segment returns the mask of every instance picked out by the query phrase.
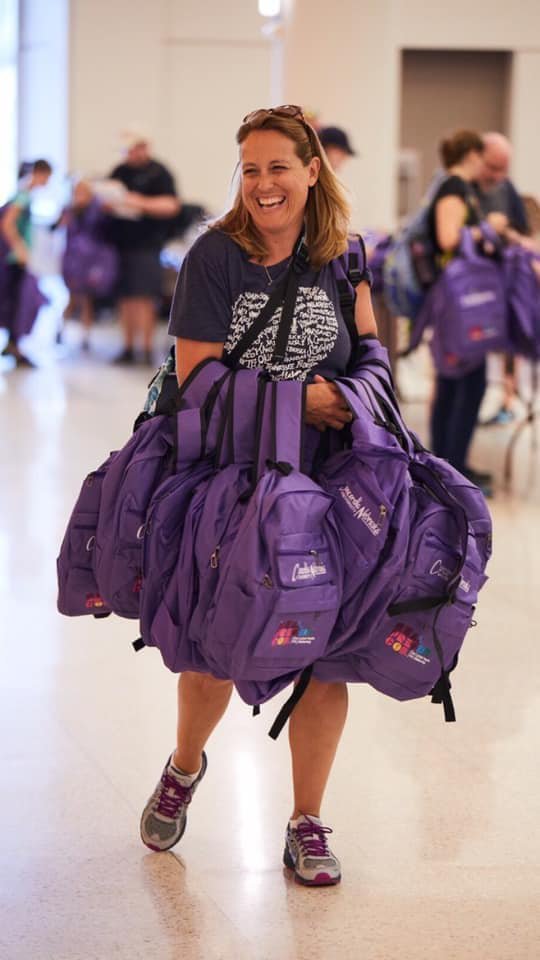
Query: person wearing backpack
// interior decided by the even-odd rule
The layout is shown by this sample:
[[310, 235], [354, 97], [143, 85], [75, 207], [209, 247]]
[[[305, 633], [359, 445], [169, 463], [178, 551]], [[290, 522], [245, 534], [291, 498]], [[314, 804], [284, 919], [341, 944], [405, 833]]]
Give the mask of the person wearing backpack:
[[[296, 288], [289, 336], [282, 355], [276, 354], [276, 339], [287, 304], [279, 305], [242, 355], [243, 367], [265, 369], [272, 380], [306, 381], [306, 419], [312, 439], [329, 428], [340, 430], [351, 420], [350, 411], [331, 379], [347, 372], [359, 336], [377, 336], [370, 296], [369, 272], [365, 266], [357, 279], [353, 331], [349, 329], [342, 311], [333, 262], [349, 251], [349, 209], [343, 191], [329, 165], [317, 135], [298, 106], [286, 105], [252, 112], [245, 117], [236, 137], [240, 149], [239, 184], [232, 208], [194, 243], [183, 264], [173, 300], [169, 332], [176, 337], [177, 377], [181, 385], [200, 362], [208, 358], [227, 360], [293, 268], [301, 271]], [[312, 886], [335, 884], [341, 879], [340, 863], [327, 844], [331, 831], [320, 819], [322, 799], [347, 714], [347, 685], [312, 681], [291, 715], [289, 731], [292, 758], [294, 797], [292, 815], [287, 826], [284, 860], [299, 882]], [[185, 671], [179, 678], [177, 744], [141, 817], [141, 838], [150, 849], [163, 852], [176, 844], [185, 832], [187, 808], [207, 769], [206, 742], [225, 712], [232, 692], [232, 682], [204, 674]], [[299, 250], [304, 245], [308, 258], [301, 261]]]
[[[430, 232], [439, 268], [444, 269], [458, 253], [462, 228], [469, 227], [476, 242], [482, 242], [482, 234], [480, 230], [481, 212], [473, 186], [482, 169], [484, 144], [480, 135], [474, 131], [460, 130], [440, 143], [440, 155], [448, 176], [439, 187], [431, 203], [428, 220]], [[431, 412], [431, 446], [434, 453], [450, 462], [456, 469], [482, 488], [485, 495], [492, 495], [492, 478], [490, 474], [475, 470], [468, 463], [467, 458], [480, 407], [486, 388], [486, 363], [485, 358], [471, 371], [454, 379], [437, 373], [434, 399]], [[487, 218], [496, 231], [502, 230], [502, 224], [495, 213]]]
[[[2, 352], [3, 356], [13, 357], [17, 366], [31, 367], [35, 365], [19, 349], [20, 332], [18, 318], [25, 283], [31, 279], [28, 273], [28, 268], [32, 239], [31, 213], [30, 209], [32, 192], [48, 183], [52, 172], [51, 164], [46, 159], [39, 159], [30, 164], [15, 196], [3, 208], [0, 223], [1, 230], [0, 241], [0, 256], [5, 260], [1, 266], [3, 275], [0, 326], [6, 327], [8, 332], [8, 340]], [[36, 304], [40, 296], [38, 291]]]

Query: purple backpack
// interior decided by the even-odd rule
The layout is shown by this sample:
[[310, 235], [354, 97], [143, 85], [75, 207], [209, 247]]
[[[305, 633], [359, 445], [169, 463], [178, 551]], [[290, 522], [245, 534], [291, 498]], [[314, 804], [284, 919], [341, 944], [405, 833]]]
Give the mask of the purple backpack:
[[[318, 679], [368, 682], [376, 689], [397, 699], [406, 700], [432, 693], [434, 702], [443, 702], [447, 721], [455, 718], [450, 693], [449, 673], [454, 668], [463, 640], [472, 620], [478, 593], [486, 579], [484, 571], [491, 552], [491, 521], [484, 498], [480, 491], [448, 464], [423, 449], [416, 436], [407, 430], [392, 394], [390, 378], [373, 366], [381, 347], [374, 344], [369, 348], [373, 355], [355, 372], [354, 379], [370, 381], [369, 389], [388, 425], [402, 445], [409, 461], [401, 495], [396, 504], [402, 541], [397, 550], [393, 540], [381, 554], [380, 564], [362, 601], [362, 613], [356, 630], [341, 647], [331, 644], [329, 655], [315, 665], [314, 674]], [[379, 584], [378, 575], [383, 574], [384, 580]], [[393, 576], [387, 576], [389, 565]]]
[[494, 260], [477, 253], [470, 230], [463, 228], [459, 254], [445, 268], [429, 291], [422, 309], [421, 321], [416, 325], [413, 346], [418, 344], [425, 327], [433, 326], [431, 346], [435, 367], [442, 376], [456, 378], [470, 372], [481, 364], [487, 353], [505, 349], [508, 345], [508, 330], [505, 286], [503, 272], [499, 264]]
[[508, 306], [509, 344], [511, 351], [534, 360], [540, 359], [540, 282], [532, 264], [539, 259], [537, 254], [527, 250], [519, 245], [515, 244], [506, 248], [503, 255], [503, 267], [506, 284]]
[[309, 477], [301, 472], [303, 405], [303, 386], [295, 380], [268, 384], [261, 410], [257, 464], [258, 482], [238, 524], [236, 535], [222, 564], [199, 646], [206, 660], [219, 668], [220, 675], [232, 677], [241, 697], [249, 704], [260, 704], [286, 686], [324, 653], [339, 611], [343, 588], [343, 563], [340, 539], [333, 513], [333, 500]]
[[[140, 595], [143, 581], [142, 546], [148, 509], [153, 496], [169, 478], [173, 478], [191, 457], [194, 464], [204, 452], [204, 447], [198, 447], [193, 438], [203, 434], [201, 419], [205, 414], [205, 408], [199, 404], [210, 395], [215, 406], [221, 395], [214, 389], [216, 381], [221, 388], [230, 374], [218, 360], [200, 364], [179, 393], [178, 400], [181, 410], [176, 416], [156, 416], [142, 423], [132, 439], [120, 453], [104, 478], [102, 499], [96, 534], [95, 569], [100, 591], [113, 611], [123, 617], [138, 619], [140, 615]], [[187, 447], [184, 460], [183, 447]]]
[[105, 297], [112, 293], [116, 285], [118, 274], [118, 255], [114, 247], [104, 241], [103, 228], [105, 218], [98, 202], [95, 198], [82, 213], [77, 215], [75, 211], [71, 211], [67, 229], [66, 246], [62, 261], [62, 273], [65, 284], [72, 293], [92, 295], [98, 297]]
[[[183, 466], [184, 447], [198, 432], [194, 429], [184, 431], [188, 417], [192, 427], [194, 420], [200, 435], [205, 430], [209, 444], [215, 443], [216, 431], [211, 429], [211, 406], [217, 399], [222, 379], [230, 374], [218, 361], [205, 361], [196, 367], [178, 394], [177, 403], [182, 409], [179, 414], [163, 415], [143, 422], [121, 450], [114, 453], [95, 471], [86, 478], [67, 526], [57, 563], [58, 583], [58, 610], [69, 616], [113, 611], [129, 617], [138, 617], [142, 567], [142, 530], [146, 517], [141, 514], [141, 504], [151, 498], [155, 484], [166, 478], [174, 452], [177, 426], [186, 436], [178, 456]], [[137, 490], [131, 505], [139, 513], [121, 510], [124, 505], [115, 498], [130, 464], [148, 486]], [[114, 541], [112, 522], [122, 523], [123, 542]], [[209, 395], [209, 407], [203, 407], [203, 401]], [[194, 454], [195, 461], [201, 453], [198, 447]]]
[[[187, 476], [172, 496], [179, 500], [183, 490], [192, 483], [192, 496], [183, 506], [183, 517], [174, 516], [172, 510], [166, 516], [167, 503], [152, 525], [154, 531], [167, 540], [166, 555], [164, 550], [160, 561], [166, 570], [173, 569], [172, 576], [167, 575], [165, 587], [150, 623], [141, 621], [142, 639], [146, 645], [158, 647], [165, 663], [173, 672], [201, 669], [222, 677], [219, 666], [203, 658], [200, 643], [204, 635], [204, 620], [212, 600], [220, 569], [245, 508], [244, 498], [248, 496], [253, 484], [253, 461], [257, 412], [253, 400], [257, 395], [259, 383], [264, 384], [259, 371], [245, 370], [232, 375], [226, 389], [225, 417], [220, 416], [220, 430], [213, 457], [194, 466], [192, 481]], [[152, 593], [152, 586], [145, 577], [143, 591], [143, 612], [145, 608], [144, 595]]]
[[76, 616], [92, 614], [97, 617], [108, 616], [112, 611], [99, 592], [94, 571], [94, 559], [95, 537], [101, 501], [103, 481], [110, 464], [117, 453], [111, 453], [108, 459], [99, 467], [85, 478], [67, 527], [57, 561], [58, 592], [57, 607], [60, 613], [69, 616]]
[[354, 416], [349, 431], [349, 446], [326, 459], [316, 475], [316, 481], [334, 498], [334, 514], [339, 526], [343, 552], [345, 576], [342, 603], [327, 652], [342, 656], [355, 645], [357, 632], [373, 602], [379, 603], [386, 584], [392, 581], [397, 572], [407, 545], [407, 527], [404, 521], [404, 501], [402, 493], [407, 481], [409, 458], [389, 426], [383, 408], [372, 392], [366, 369], [359, 369], [355, 380], [342, 378], [336, 382]]

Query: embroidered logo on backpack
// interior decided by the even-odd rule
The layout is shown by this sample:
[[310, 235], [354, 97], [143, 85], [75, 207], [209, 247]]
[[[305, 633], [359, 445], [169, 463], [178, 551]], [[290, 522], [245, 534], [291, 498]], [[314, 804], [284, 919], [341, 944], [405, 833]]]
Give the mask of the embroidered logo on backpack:
[[316, 638], [309, 629], [295, 621], [289, 620], [280, 623], [277, 630], [272, 639], [272, 646], [282, 646], [292, 644], [311, 644]]
[[102, 609], [105, 605], [103, 598], [98, 594], [88, 594], [85, 601], [85, 605], [87, 609]]
[[390, 647], [395, 653], [413, 660], [421, 665], [425, 665], [429, 663], [431, 658], [431, 649], [420, 642], [418, 637], [409, 625], [399, 622], [394, 629], [385, 640], [385, 644]]
[[382, 521], [387, 513], [386, 507], [381, 504], [379, 508], [379, 520], [374, 518], [369, 507], [364, 504], [362, 496], [355, 496], [349, 485], [338, 488], [342, 498], [357, 520], [360, 520], [367, 528], [372, 535], [378, 537], [382, 531]]
[[307, 560], [294, 565], [292, 573], [292, 582], [311, 580], [315, 579], [317, 577], [327, 575], [327, 569], [324, 563], [320, 560], [317, 562], [308, 563]]

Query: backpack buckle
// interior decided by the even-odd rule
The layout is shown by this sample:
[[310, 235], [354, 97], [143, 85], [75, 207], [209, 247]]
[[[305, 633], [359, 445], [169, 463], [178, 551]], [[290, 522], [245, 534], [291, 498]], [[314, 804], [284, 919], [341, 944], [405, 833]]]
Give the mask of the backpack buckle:
[[358, 268], [353, 268], [348, 270], [348, 278], [352, 286], [355, 288], [362, 282], [366, 275]]

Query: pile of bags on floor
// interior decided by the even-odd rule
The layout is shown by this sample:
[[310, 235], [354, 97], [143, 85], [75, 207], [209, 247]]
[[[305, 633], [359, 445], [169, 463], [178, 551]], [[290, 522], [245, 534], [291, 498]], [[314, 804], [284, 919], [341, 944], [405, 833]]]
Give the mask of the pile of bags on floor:
[[484, 248], [491, 253], [488, 257], [479, 251], [469, 229], [463, 228], [458, 253], [442, 271], [435, 270], [435, 255], [426, 238], [425, 209], [393, 238], [381, 234], [370, 249], [369, 261], [389, 308], [394, 315], [407, 317], [411, 322], [409, 353], [418, 346], [426, 329], [432, 329], [431, 348], [435, 367], [442, 376], [459, 377], [475, 368], [489, 352], [501, 351], [540, 360], [540, 254], [517, 244], [502, 245], [497, 235], [487, 223], [481, 224]]
[[335, 381], [353, 414], [350, 428], [321, 434], [304, 424], [305, 384], [297, 381], [272, 382], [259, 370], [231, 370], [216, 360], [203, 361], [168, 402], [142, 418], [130, 440], [85, 479], [65, 534], [58, 561], [59, 611], [69, 616], [115, 614], [140, 621], [141, 645], [157, 647], [171, 671], [196, 670], [232, 679], [245, 703], [259, 705], [296, 680], [365, 682], [400, 701], [427, 695], [444, 704], [446, 719], [454, 719], [449, 676], [471, 623], [491, 548], [491, 521], [482, 493], [448, 464], [432, 456], [404, 424], [394, 393], [386, 352], [375, 339], [362, 342], [363, 357], [352, 375]]

